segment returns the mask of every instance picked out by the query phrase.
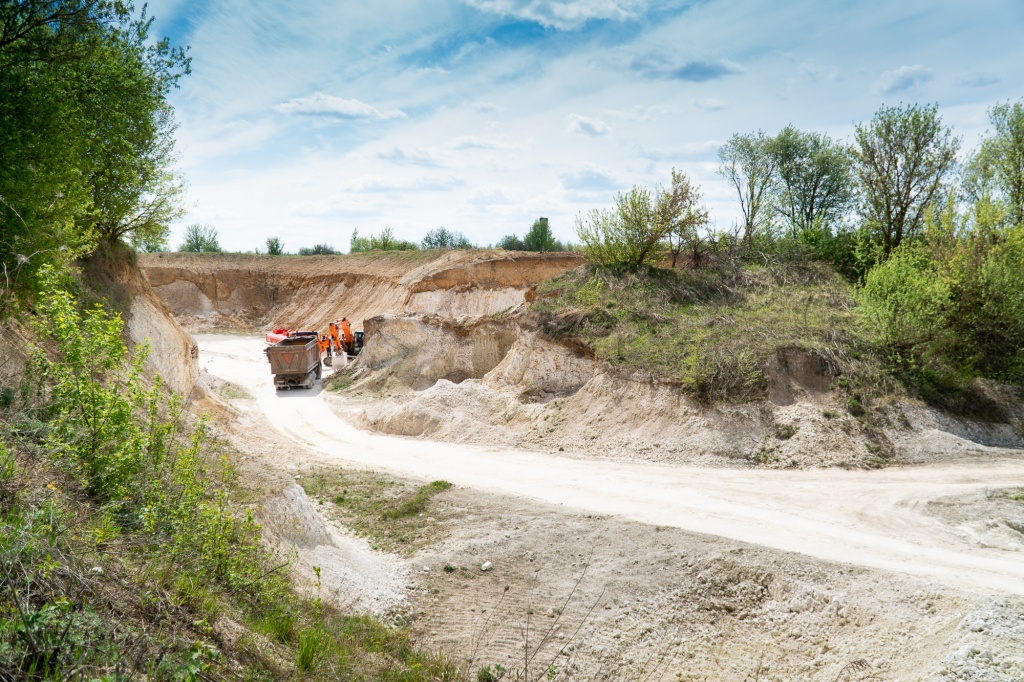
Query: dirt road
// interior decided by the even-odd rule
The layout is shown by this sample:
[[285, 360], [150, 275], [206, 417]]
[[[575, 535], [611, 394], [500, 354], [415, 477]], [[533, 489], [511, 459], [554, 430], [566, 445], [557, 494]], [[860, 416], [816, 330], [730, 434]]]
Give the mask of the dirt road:
[[833, 561], [895, 571], [945, 585], [997, 593], [1024, 593], [1024, 560], [1019, 553], [980, 546], [961, 530], [923, 512], [927, 501], [997, 488], [1024, 486], [1024, 458], [876, 471], [819, 470], [809, 471], [726, 470], [562, 458], [550, 454], [423, 441], [379, 435], [354, 428], [337, 416], [317, 390], [277, 393], [273, 388], [260, 337], [212, 334], [196, 336], [203, 370], [252, 392], [267, 424], [296, 442], [329, 458], [427, 480], [444, 479], [463, 487], [509, 494], [646, 523], [706, 533]]

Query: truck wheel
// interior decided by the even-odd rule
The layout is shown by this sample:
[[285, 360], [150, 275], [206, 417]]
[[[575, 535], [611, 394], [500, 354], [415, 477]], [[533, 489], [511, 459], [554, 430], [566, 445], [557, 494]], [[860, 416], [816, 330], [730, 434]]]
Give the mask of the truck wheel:
[[[320, 379], [322, 375], [322, 368], [320, 364], [318, 364], [315, 369], [315, 377], [316, 379]], [[331, 366], [331, 363], [329, 361], [328, 366]]]

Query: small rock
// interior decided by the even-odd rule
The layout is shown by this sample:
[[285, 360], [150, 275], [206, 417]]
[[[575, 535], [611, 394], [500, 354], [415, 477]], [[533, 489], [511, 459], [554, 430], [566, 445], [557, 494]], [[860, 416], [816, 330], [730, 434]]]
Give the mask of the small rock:
[[101, 574], [104, 572], [101, 566], [94, 566], [91, 570], [92, 573], [97, 574]]
[[970, 625], [970, 630], [973, 632], [981, 632], [985, 629], [983, 621], [976, 621]]
[[493, 568], [493, 564], [489, 561], [486, 561], [481, 565], [480, 570], [485, 572], [489, 571]]

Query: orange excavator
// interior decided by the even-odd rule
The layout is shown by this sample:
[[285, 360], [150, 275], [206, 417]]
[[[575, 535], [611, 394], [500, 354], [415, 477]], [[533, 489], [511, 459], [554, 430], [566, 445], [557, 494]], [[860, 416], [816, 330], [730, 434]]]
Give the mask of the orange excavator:
[[339, 354], [343, 352], [352, 356], [358, 355], [362, 348], [363, 342], [363, 332], [359, 331], [353, 332], [349, 321], [344, 317], [336, 321], [330, 322], [328, 326], [331, 344], [335, 353]]

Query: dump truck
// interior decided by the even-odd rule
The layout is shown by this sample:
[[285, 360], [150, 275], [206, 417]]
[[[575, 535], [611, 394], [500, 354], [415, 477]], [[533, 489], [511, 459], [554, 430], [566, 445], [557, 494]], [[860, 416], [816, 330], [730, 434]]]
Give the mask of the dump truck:
[[265, 349], [274, 379], [275, 389], [280, 390], [298, 388], [312, 388], [316, 380], [321, 378], [322, 370], [321, 356], [318, 338], [315, 334], [310, 336], [295, 336], [282, 339]]

